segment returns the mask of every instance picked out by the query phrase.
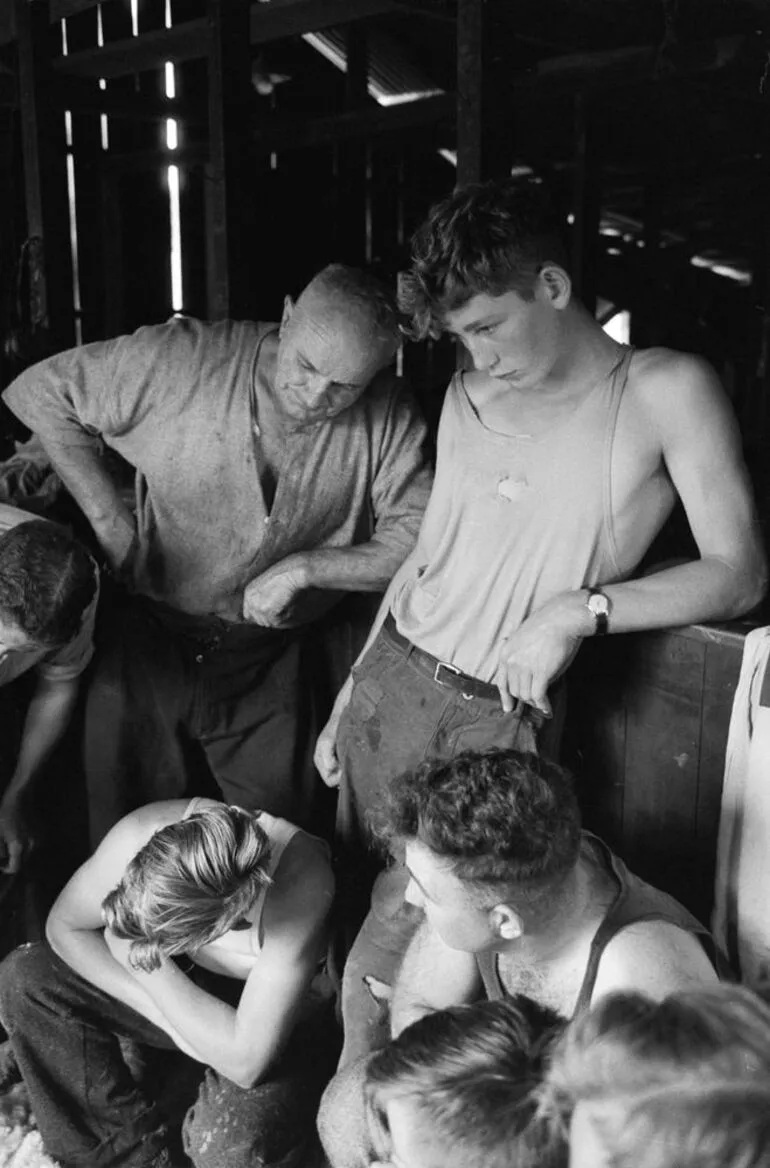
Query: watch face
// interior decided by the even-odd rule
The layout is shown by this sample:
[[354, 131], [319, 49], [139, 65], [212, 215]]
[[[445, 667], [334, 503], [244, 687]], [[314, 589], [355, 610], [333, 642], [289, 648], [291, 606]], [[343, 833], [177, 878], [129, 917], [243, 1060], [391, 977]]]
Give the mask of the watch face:
[[591, 612], [597, 615], [608, 615], [610, 610], [610, 604], [608, 598], [604, 595], [600, 593], [595, 593], [590, 595], [586, 603]]

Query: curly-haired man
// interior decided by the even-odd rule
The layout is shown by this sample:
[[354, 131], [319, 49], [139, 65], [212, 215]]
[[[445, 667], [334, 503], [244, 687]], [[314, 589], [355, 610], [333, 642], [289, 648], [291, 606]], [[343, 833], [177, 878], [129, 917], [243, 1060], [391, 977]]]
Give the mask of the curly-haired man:
[[[421, 914], [395, 978], [390, 1006], [390, 1033], [394, 1036], [425, 1013], [485, 997], [495, 1000], [522, 993], [568, 1019], [608, 992], [621, 989], [643, 990], [656, 998], [694, 984], [713, 982], [724, 966], [706, 929], [675, 900], [634, 876], [600, 839], [583, 830], [569, 772], [537, 755], [505, 750], [463, 753], [452, 760], [430, 760], [394, 779], [386, 794], [380, 825], [394, 855], [403, 856], [409, 878], [405, 901]], [[362, 1120], [362, 1086], [369, 1051], [386, 1042], [384, 1027], [347, 1027], [342, 1068], [327, 1090], [319, 1119], [323, 1143], [333, 1168], [350, 1168], [367, 1163]], [[373, 975], [379, 984], [391, 980], [395, 968], [380, 947], [380, 923], [371, 912], [357, 939], [345, 975], [346, 983]]]

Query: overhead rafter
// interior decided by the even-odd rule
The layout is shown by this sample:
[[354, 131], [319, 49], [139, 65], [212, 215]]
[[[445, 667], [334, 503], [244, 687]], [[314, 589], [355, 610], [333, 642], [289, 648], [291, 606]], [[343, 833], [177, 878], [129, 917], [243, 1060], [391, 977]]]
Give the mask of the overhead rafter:
[[[161, 67], [168, 61], [178, 62], [205, 57], [208, 50], [208, 28], [206, 19], [202, 18], [184, 22], [170, 28], [145, 32], [139, 37], [110, 42], [104, 46], [72, 53], [54, 61], [55, 68], [70, 75], [108, 79]], [[270, 4], [257, 3], [250, 6], [250, 43], [256, 45], [387, 12], [403, 11], [402, 7], [391, 0], [357, 0], [353, 7], [348, 0], [271, 0]]]
[[[445, 94], [426, 98], [400, 106], [382, 107], [373, 105], [336, 114], [309, 119], [294, 116], [270, 119], [263, 121], [252, 135], [257, 149], [261, 154], [325, 145], [350, 139], [386, 136], [390, 134], [407, 135], [411, 132], [423, 133], [432, 126], [444, 142], [452, 140], [455, 124], [455, 103], [453, 95]], [[110, 153], [103, 158], [104, 165], [124, 171], [141, 170], [167, 164], [169, 155], [163, 151], [147, 151], [123, 155]], [[175, 151], [174, 159], [179, 165], [196, 165], [206, 161], [208, 153], [204, 146], [192, 146]]]

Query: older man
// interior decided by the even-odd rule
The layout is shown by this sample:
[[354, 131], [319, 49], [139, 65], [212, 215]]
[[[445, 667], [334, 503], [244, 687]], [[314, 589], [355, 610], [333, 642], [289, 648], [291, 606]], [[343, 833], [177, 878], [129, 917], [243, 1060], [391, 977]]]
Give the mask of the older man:
[[[93, 839], [97, 840], [124, 813], [149, 800], [210, 788], [212, 778], [226, 799], [307, 822], [311, 800], [303, 749], [310, 725], [308, 683], [301, 670], [302, 627], [330, 609], [342, 592], [382, 591], [415, 542], [430, 483], [422, 452], [424, 429], [411, 400], [387, 369], [399, 340], [391, 299], [371, 276], [336, 264], [316, 275], [294, 305], [287, 297], [281, 325], [180, 319], [56, 356], [26, 371], [3, 395], [10, 408], [39, 435], [57, 470], [87, 516], [110, 564], [136, 595], [119, 598], [105, 628], [99, 667], [88, 702], [86, 751]], [[135, 508], [124, 499], [100, 456], [102, 439], [134, 468]]]
[[[405, 899], [412, 909], [412, 938], [405, 942], [389, 1008], [392, 1036], [431, 1011], [482, 999], [505, 1000], [522, 993], [566, 1019], [583, 1012], [592, 1002], [617, 989], [638, 989], [657, 999], [690, 986], [713, 983], [726, 967], [707, 930], [670, 896], [638, 879], [600, 839], [582, 830], [570, 774], [557, 765], [532, 754], [497, 750], [464, 753], [449, 761], [431, 760], [393, 780], [380, 825], [395, 854], [405, 855]], [[383, 1024], [347, 1011], [342, 1068], [326, 1093], [318, 1124], [332, 1168], [362, 1168], [371, 1161], [363, 1117], [363, 1085], [368, 1054], [388, 1039]], [[382, 923], [376, 896], [344, 972], [343, 1001], [362, 975], [379, 995], [394, 976], [394, 956], [377, 945]], [[380, 878], [398, 880], [404, 868], [396, 867]]]

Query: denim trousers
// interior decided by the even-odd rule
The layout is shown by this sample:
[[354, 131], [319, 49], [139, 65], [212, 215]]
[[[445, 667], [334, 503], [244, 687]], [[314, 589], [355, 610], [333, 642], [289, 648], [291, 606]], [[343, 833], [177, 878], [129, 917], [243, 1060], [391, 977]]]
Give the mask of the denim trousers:
[[432, 668], [415, 657], [410, 647], [396, 643], [385, 626], [353, 673], [354, 682], [350, 703], [341, 718], [336, 741], [342, 772], [337, 824], [339, 910], [350, 927], [347, 958], [342, 977], [342, 1013], [345, 1035], [341, 1066], [376, 1047], [388, 1037], [382, 1007], [374, 1001], [362, 979], [366, 973], [390, 983], [421, 914], [402, 901], [406, 883], [404, 867], [394, 863], [383, 873], [384, 857], [372, 846], [371, 831], [376, 827], [379, 801], [394, 777], [430, 758], [449, 759], [464, 751], [503, 747], [536, 752], [544, 735], [543, 715], [520, 701], [511, 712], [503, 712], [499, 697], [469, 697], [434, 680]]
[[[166, 1034], [130, 1008], [80, 977], [43, 942], [19, 947], [0, 966], [0, 1017], [8, 1033], [46, 1150], [64, 1166], [76, 1168], [151, 1168], [159, 1154], [175, 1142], [160, 1104], [134, 1076], [122, 1053], [121, 1040], [129, 1039], [143, 1047], [177, 1049]], [[196, 1168], [288, 1168], [298, 1163], [313, 1133], [318, 1101], [336, 1063], [338, 1049], [331, 1002], [321, 1000], [297, 1025], [285, 1049], [264, 1081], [249, 1089], [242, 1088], [210, 1068], [199, 1067], [178, 1052], [178, 1057], [199, 1084], [197, 1097], [182, 1123], [183, 1149]], [[194, 978], [208, 991], [230, 1000], [243, 984], [195, 968]]]
[[319, 785], [312, 766], [315, 726], [312, 669], [305, 660], [306, 638], [302, 630], [281, 631], [204, 616], [191, 616], [145, 597], [129, 595], [116, 589], [104, 598], [97, 627], [96, 654], [86, 700], [84, 749], [91, 841], [95, 847], [113, 824], [136, 807], [155, 800], [206, 794], [251, 809], [259, 808], [307, 827], [315, 826]]

